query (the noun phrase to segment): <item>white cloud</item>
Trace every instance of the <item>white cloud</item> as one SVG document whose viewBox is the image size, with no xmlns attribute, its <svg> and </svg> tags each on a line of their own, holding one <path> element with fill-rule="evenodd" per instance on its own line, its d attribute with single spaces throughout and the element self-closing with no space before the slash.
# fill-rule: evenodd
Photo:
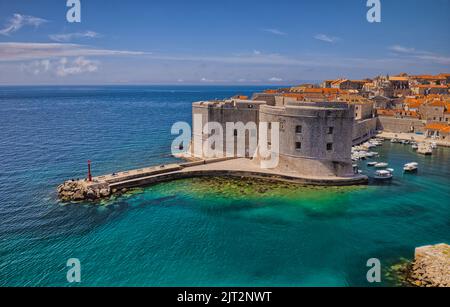
<svg viewBox="0 0 450 307">
<path fill-rule="evenodd" d="M 46 59 L 56 57 L 68 57 L 91 56 L 113 56 L 136 55 L 150 54 L 150 53 L 131 51 L 118 50 L 100 49 L 92 48 L 87 46 L 75 44 L 51 43 L 29 43 L 9 42 L 0 43 L 0 62 L 40 59 Z"/>
<path fill-rule="evenodd" d="M 211 79 L 204 77 L 203 76 L 200 80 L 200 82 L 205 83 L 229 83 L 230 81 L 231 80 L 221 79 Z"/>
<path fill-rule="evenodd" d="M 68 42 L 74 39 L 85 38 L 96 38 L 100 37 L 100 34 L 93 31 L 87 31 L 85 32 L 81 32 L 62 34 L 55 34 L 49 35 L 49 38 L 55 41 L 60 42 Z"/>
<path fill-rule="evenodd" d="M 415 58 L 422 60 L 431 62 L 444 65 L 450 65 L 450 57 L 446 56 L 434 55 L 416 55 Z"/>
<path fill-rule="evenodd" d="M 22 64 L 21 69 L 23 71 L 37 75 L 48 72 L 50 69 L 51 64 L 50 60 L 46 59 L 44 60 L 39 60 L 26 64 Z"/>
<path fill-rule="evenodd" d="M 149 59 L 170 61 L 191 62 L 213 62 L 231 64 L 254 65 L 315 65 L 311 61 L 292 58 L 285 56 L 277 54 L 263 54 L 257 55 L 253 54 L 235 55 L 219 55 L 215 56 L 213 55 L 209 56 L 189 55 L 166 55 L 154 54 L 147 57 Z M 319 62 L 316 64 L 321 65 L 321 63 Z"/>
<path fill-rule="evenodd" d="M 402 45 L 394 45 L 387 48 L 397 54 L 402 56 L 429 62 L 439 64 L 446 65 L 450 65 L 450 57 L 448 56 L 438 54 L 428 51 L 418 50 L 414 48 L 401 46 Z"/>
<path fill-rule="evenodd" d="M 3 29 L 0 29 L 0 34 L 8 36 L 13 33 L 16 32 L 25 26 L 32 26 L 37 27 L 46 22 L 47 22 L 47 20 L 40 18 L 32 16 L 18 14 L 14 14 L 13 17 L 10 18 L 8 22 Z"/>
<path fill-rule="evenodd" d="M 56 74 L 63 77 L 65 76 L 85 73 L 89 73 L 94 72 L 98 70 L 98 62 L 89 60 L 83 57 L 79 57 L 74 60 L 70 61 L 66 58 L 61 58 L 56 68 Z"/>
<path fill-rule="evenodd" d="M 98 69 L 99 62 L 86 59 L 83 57 L 78 57 L 71 60 L 65 57 L 58 60 L 50 60 L 48 59 L 32 61 L 31 63 L 22 64 L 21 69 L 22 71 L 30 73 L 34 75 L 38 75 L 48 73 L 58 76 L 62 77 L 86 73 L 91 73 L 97 71 Z"/>
<path fill-rule="evenodd" d="M 271 78 L 267 81 L 274 82 L 281 82 L 284 80 L 282 79 L 277 77 L 273 77 Z"/>
<path fill-rule="evenodd" d="M 395 52 L 402 53 L 414 53 L 416 52 L 415 48 L 410 48 L 398 45 L 394 45 L 394 46 L 389 47 L 390 50 Z"/>
<path fill-rule="evenodd" d="M 277 29 L 275 29 L 271 28 L 273 29 L 263 29 L 263 31 L 276 35 L 283 36 L 287 36 L 287 33 L 281 31 Z"/>
<path fill-rule="evenodd" d="M 340 40 L 340 38 L 336 37 L 332 37 L 325 34 L 318 34 L 313 37 L 317 40 L 318 40 L 329 43 L 334 43 Z"/>
<path fill-rule="evenodd" d="M 257 50 L 254 50 L 253 53 L 255 55 L 261 55 L 261 51 Z"/>
</svg>

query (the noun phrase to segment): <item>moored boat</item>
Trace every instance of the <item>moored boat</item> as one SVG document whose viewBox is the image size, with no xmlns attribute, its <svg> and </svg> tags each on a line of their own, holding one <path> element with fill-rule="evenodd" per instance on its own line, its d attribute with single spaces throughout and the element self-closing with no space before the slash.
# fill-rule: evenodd
<svg viewBox="0 0 450 307">
<path fill-rule="evenodd" d="M 405 172 L 416 172 L 418 169 L 418 163 L 414 162 L 409 163 L 405 164 L 403 169 L 404 169 Z"/>
<path fill-rule="evenodd" d="M 381 163 L 376 163 L 374 166 L 377 168 L 386 168 L 388 165 L 388 163 L 380 162 Z"/>
<path fill-rule="evenodd" d="M 391 171 L 385 170 L 379 170 L 375 172 L 374 179 L 379 180 L 389 180 L 393 178 L 393 175 Z"/>
<path fill-rule="evenodd" d="M 423 143 L 419 145 L 417 152 L 420 154 L 427 155 L 431 155 L 433 154 L 433 150 L 431 146 Z"/>
</svg>

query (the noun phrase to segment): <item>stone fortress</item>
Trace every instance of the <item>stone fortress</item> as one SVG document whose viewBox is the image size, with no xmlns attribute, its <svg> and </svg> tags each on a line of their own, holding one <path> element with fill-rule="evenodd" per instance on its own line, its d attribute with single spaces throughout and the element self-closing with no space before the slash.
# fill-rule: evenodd
<svg viewBox="0 0 450 307">
<path fill-rule="evenodd" d="M 355 101 L 353 97 L 341 100 L 337 99 L 332 100 L 321 97 L 301 97 L 296 94 L 266 91 L 262 93 L 255 93 L 251 99 L 245 96 L 236 96 L 230 99 L 193 102 L 192 107 L 193 125 L 191 139 L 189 145 L 183 142 L 175 156 L 189 162 L 155 166 L 92 177 L 89 172 L 88 179 L 69 180 L 58 186 L 58 195 L 64 201 L 98 200 L 134 188 L 178 179 L 208 176 L 230 176 L 242 178 L 253 178 L 310 185 L 335 186 L 368 184 L 368 177 L 360 174 L 353 167 L 351 156 L 352 145 L 360 144 L 377 135 L 377 121 L 370 103 Z M 222 157 L 210 157 L 203 152 L 203 146 L 215 132 L 203 130 L 205 123 L 216 123 L 223 127 L 222 132 Z M 274 152 L 272 134 L 279 140 L 276 152 L 277 162 L 272 168 L 261 167 L 267 158 L 260 155 L 260 147 L 265 147 Z M 251 136 L 258 141 L 260 123 L 266 123 L 268 127 L 266 144 L 252 146 Z M 234 143 L 232 153 L 226 143 L 227 137 L 227 123 L 244 126 L 244 134 L 237 129 L 230 134 Z M 238 144 L 244 144 L 243 154 L 238 154 Z M 278 135 L 273 127 L 278 125 Z"/>
<path fill-rule="evenodd" d="M 270 136 L 271 123 L 279 122 L 279 162 L 275 170 L 282 174 L 310 177 L 349 178 L 358 176 L 354 171 L 351 158 L 351 149 L 353 141 L 353 128 L 355 121 L 355 109 L 353 105 L 341 102 L 300 101 L 294 98 L 262 94 L 257 94 L 250 100 L 245 97 L 238 96 L 231 99 L 196 102 L 192 105 L 193 118 L 201 116 L 201 125 L 210 122 L 216 122 L 225 127 L 227 123 L 236 123 L 240 122 L 246 125 L 253 122 L 258 128 L 260 122 L 268 123 L 269 130 L 268 135 Z M 195 142 L 205 142 L 211 136 L 204 131 L 194 119 L 193 124 L 193 140 L 189 152 L 194 159 L 205 159 L 206 157 L 194 150 L 196 146 Z M 249 133 L 254 133 L 247 129 L 245 144 L 245 156 L 249 159 L 248 163 L 257 164 L 259 160 L 256 152 L 252 152 L 248 139 Z M 227 145 L 223 144 L 223 157 L 227 154 Z M 226 143 L 226 129 L 223 129 L 223 139 Z M 238 137 L 245 137 L 235 134 L 235 146 Z M 272 144 L 269 137 L 269 149 Z"/>
</svg>

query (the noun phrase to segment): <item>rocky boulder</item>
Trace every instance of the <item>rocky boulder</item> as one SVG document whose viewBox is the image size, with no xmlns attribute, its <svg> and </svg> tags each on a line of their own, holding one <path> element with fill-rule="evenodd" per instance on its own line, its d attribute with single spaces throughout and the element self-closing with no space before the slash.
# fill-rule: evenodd
<svg viewBox="0 0 450 307">
<path fill-rule="evenodd" d="M 106 182 L 89 182 L 85 180 L 70 180 L 57 187 L 59 198 L 63 201 L 75 201 L 92 200 L 96 200 L 102 198 L 109 197 L 111 194 L 110 188 Z"/>
<path fill-rule="evenodd" d="M 427 246 L 416 248 L 414 261 L 412 265 L 411 276 L 414 285 L 424 287 L 450 287 L 450 246 L 446 244 L 439 244 L 437 245 Z"/>
</svg>

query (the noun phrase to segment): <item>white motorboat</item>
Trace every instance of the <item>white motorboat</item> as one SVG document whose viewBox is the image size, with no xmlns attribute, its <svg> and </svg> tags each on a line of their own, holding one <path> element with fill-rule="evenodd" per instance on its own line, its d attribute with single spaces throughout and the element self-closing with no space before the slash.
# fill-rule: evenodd
<svg viewBox="0 0 450 307">
<path fill-rule="evenodd" d="M 366 154 L 366 158 L 367 157 L 371 158 L 376 156 L 379 154 L 376 152 L 367 152 Z"/>
<path fill-rule="evenodd" d="M 374 166 L 379 163 L 377 162 L 371 162 L 367 163 L 367 166 L 373 167 Z"/>
<path fill-rule="evenodd" d="M 420 154 L 427 155 L 431 155 L 433 154 L 433 150 L 431 146 L 427 144 L 421 143 L 418 148 L 417 152 Z"/>
<path fill-rule="evenodd" d="M 369 154 L 365 151 L 356 151 L 352 153 L 352 160 L 356 161 L 359 160 L 363 160 L 367 158 L 367 154 Z"/>
<path fill-rule="evenodd" d="M 371 142 L 367 142 L 363 144 L 362 147 L 365 148 L 369 149 L 377 146 Z"/>
<path fill-rule="evenodd" d="M 414 150 L 418 150 L 419 147 L 417 143 L 415 143 L 412 145 L 412 149 Z"/>
<path fill-rule="evenodd" d="M 374 166 L 377 168 L 384 168 L 388 167 L 388 163 L 386 163 L 380 162 L 382 163 L 376 163 Z"/>
<path fill-rule="evenodd" d="M 403 168 L 405 172 L 416 172 L 418 169 L 418 163 L 414 162 L 410 163 L 408 163 L 404 165 L 404 168 Z"/>
<path fill-rule="evenodd" d="M 389 180 L 393 178 L 393 173 L 387 170 L 377 170 L 374 176 L 375 179 L 380 180 Z"/>
<path fill-rule="evenodd" d="M 372 140 L 368 142 L 370 143 L 369 144 L 373 146 L 371 147 L 382 146 L 382 143 L 376 140 Z"/>
</svg>

